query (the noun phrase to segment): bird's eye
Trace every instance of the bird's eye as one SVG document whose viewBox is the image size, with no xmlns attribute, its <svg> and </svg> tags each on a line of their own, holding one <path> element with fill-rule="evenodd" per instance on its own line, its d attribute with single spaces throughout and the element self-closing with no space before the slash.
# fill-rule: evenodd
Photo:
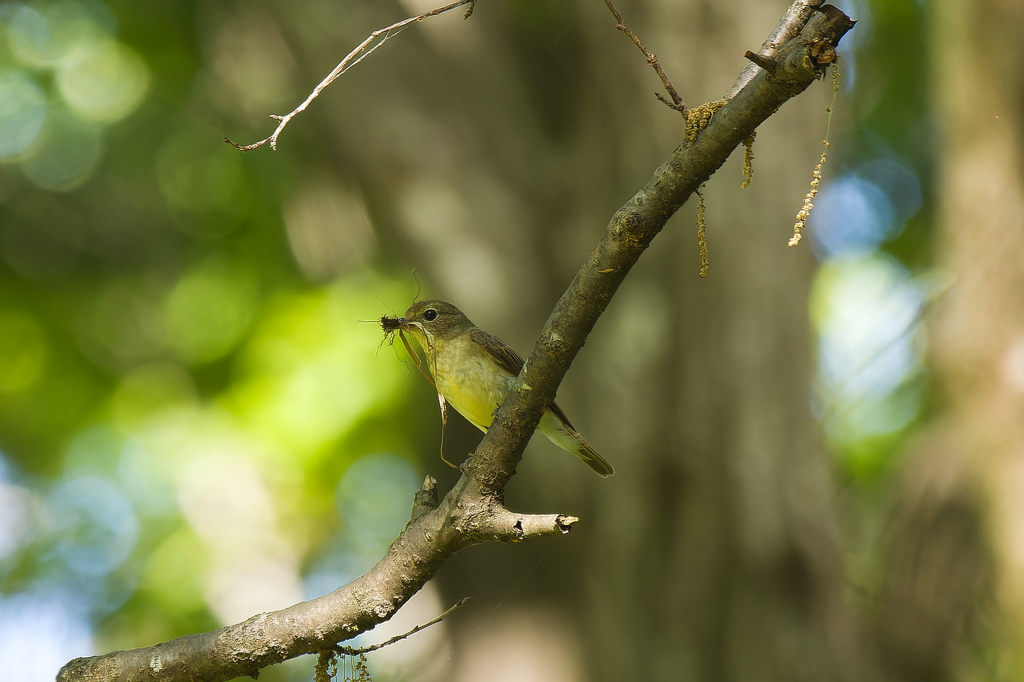
<svg viewBox="0 0 1024 682">
<path fill-rule="evenodd" d="M 424 319 L 429 322 L 434 320 L 437 318 L 438 314 L 437 310 L 431 308 L 426 310 L 423 315 Z"/>
</svg>

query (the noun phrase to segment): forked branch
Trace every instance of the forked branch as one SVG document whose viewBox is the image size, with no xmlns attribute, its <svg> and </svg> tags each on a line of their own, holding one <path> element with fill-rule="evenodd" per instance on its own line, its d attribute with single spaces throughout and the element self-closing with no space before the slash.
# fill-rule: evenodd
<svg viewBox="0 0 1024 682">
<path fill-rule="evenodd" d="M 662 81 L 663 85 L 671 98 L 671 102 L 660 93 L 655 93 L 656 98 L 671 108 L 686 116 L 687 108 L 682 99 L 663 70 L 655 54 L 649 52 L 640 39 L 630 28 L 626 23 L 618 10 L 611 0 L 604 0 L 617 22 L 616 28 L 626 34 L 643 54 L 647 63 L 652 66 Z"/>
<path fill-rule="evenodd" d="M 160 682 L 221 682 L 243 675 L 256 676 L 261 668 L 304 654 L 335 650 L 338 644 L 387 620 L 460 549 L 487 541 L 516 542 L 536 537 L 566 534 L 579 519 L 563 515 L 521 515 L 502 506 L 503 493 L 540 418 L 577 352 L 626 275 L 682 203 L 722 165 L 736 147 L 781 106 L 807 88 L 823 71 L 821 43 L 834 47 L 854 23 L 838 10 L 824 8 L 806 23 L 801 34 L 782 45 L 772 56 L 777 66 L 773 75 L 761 70 L 724 105 L 692 141 L 685 139 L 656 171 L 650 181 L 613 215 L 602 238 L 587 258 L 552 313 L 520 375 L 455 487 L 438 503 L 435 482 L 428 477 L 416 499 L 411 521 L 383 558 L 369 572 L 331 594 L 272 613 L 258 615 L 240 624 L 144 648 L 71 661 L 58 673 L 59 682 L 141 680 Z"/>
</svg>

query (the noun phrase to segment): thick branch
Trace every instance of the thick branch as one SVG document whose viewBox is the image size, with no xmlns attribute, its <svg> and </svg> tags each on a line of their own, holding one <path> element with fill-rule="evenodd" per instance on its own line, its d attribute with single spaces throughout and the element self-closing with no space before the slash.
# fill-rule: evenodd
<svg viewBox="0 0 1024 682">
<path fill-rule="evenodd" d="M 376 651 L 406 639 L 411 636 L 442 621 L 446 617 L 469 602 L 470 597 L 464 597 L 464 598 L 444 612 L 427 623 L 415 626 L 412 630 L 392 638 L 384 642 L 364 647 L 355 648 L 351 647 L 336 647 L 335 653 L 347 655 L 351 656 L 355 656 Z"/>
<path fill-rule="evenodd" d="M 822 43 L 834 47 L 854 24 L 845 14 L 828 5 L 804 26 L 802 34 L 775 52 L 775 73 L 760 70 L 714 117 L 693 142 L 683 142 L 657 170 L 649 182 L 613 215 L 606 232 L 553 310 L 513 389 L 501 407 L 469 466 L 474 476 L 493 491 L 500 491 L 511 477 L 537 422 L 592 328 L 633 265 L 688 197 L 722 165 L 733 150 L 781 105 L 807 88 L 834 58 L 834 51 L 821 50 Z"/>
<path fill-rule="evenodd" d="M 443 502 L 411 521 L 383 558 L 369 572 L 331 594 L 275 612 L 260 614 L 241 623 L 147 647 L 70 661 L 58 674 L 58 682 L 84 681 L 97 682 L 125 681 L 218 682 L 246 675 L 255 677 L 260 669 L 301 655 L 336 649 L 337 642 L 346 641 L 388 619 L 460 549 L 485 541 L 516 542 L 540 536 L 565 534 L 578 519 L 561 515 L 521 515 L 505 510 L 481 494 L 465 475 Z M 428 476 L 416 500 L 436 495 L 436 481 Z"/>
<path fill-rule="evenodd" d="M 775 55 L 782 46 L 797 36 L 817 9 L 822 6 L 824 0 L 795 0 L 766 40 L 756 56 L 768 60 Z M 751 59 L 753 63 L 744 68 L 733 85 L 726 94 L 724 99 L 732 99 L 742 88 L 748 84 L 763 66 L 755 59 Z"/>
<path fill-rule="evenodd" d="M 820 47 L 824 44 L 834 47 L 853 23 L 839 11 L 825 8 L 807 24 L 801 36 L 787 43 L 773 55 L 777 67 L 772 74 L 760 70 L 711 120 L 693 141 L 684 141 L 655 173 L 651 180 L 611 218 L 607 231 L 556 306 L 520 376 L 458 483 L 439 504 L 436 500 L 436 483 L 429 476 L 418 494 L 410 523 L 373 570 L 326 596 L 217 630 L 131 651 L 71 661 L 58 674 L 59 682 L 131 680 L 219 682 L 243 675 L 255 676 L 261 668 L 301 655 L 324 651 L 387 620 L 461 548 L 487 541 L 516 542 L 534 537 L 565 534 L 578 519 L 561 515 L 519 515 L 504 509 L 501 496 L 541 415 L 590 330 L 633 265 L 683 202 L 724 163 L 735 147 L 787 100 L 805 90 L 835 54 Z"/>
</svg>

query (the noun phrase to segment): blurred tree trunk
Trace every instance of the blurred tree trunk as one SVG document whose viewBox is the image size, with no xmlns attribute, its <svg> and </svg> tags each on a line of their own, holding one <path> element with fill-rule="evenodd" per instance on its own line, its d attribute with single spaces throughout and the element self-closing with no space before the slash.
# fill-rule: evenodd
<svg viewBox="0 0 1024 682">
<path fill-rule="evenodd" d="M 1024 6 L 1011 0 L 949 1 L 929 4 L 932 79 L 938 138 L 937 268 L 949 280 L 930 317 L 931 366 L 940 403 L 937 416 L 910 451 L 889 544 L 887 577 L 878 630 L 886 663 L 900 680 L 929 680 L 946 671 L 970 679 L 1020 679 L 1024 672 L 1024 271 L 1024 67 L 1024 51 L 1019 37 L 1024 29 Z"/>
</svg>

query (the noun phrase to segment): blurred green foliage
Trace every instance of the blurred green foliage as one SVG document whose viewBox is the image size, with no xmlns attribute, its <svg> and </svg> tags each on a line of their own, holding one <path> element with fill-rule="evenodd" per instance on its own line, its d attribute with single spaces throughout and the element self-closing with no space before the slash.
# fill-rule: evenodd
<svg viewBox="0 0 1024 682">
<path fill-rule="evenodd" d="M 417 284 L 377 246 L 362 198 L 335 173 L 325 172 L 312 192 L 297 193 L 291 169 L 311 162 L 298 127 L 279 153 L 242 154 L 221 142 L 226 133 L 252 130 L 250 112 L 222 92 L 224 82 L 256 90 L 260 132 L 269 109 L 295 94 L 290 71 L 271 81 L 240 53 L 202 34 L 201 5 L 63 0 L 0 5 L 0 542 L 0 611 L 48 613 L 67 627 L 26 634 L 65 660 L 26 657 L 17 679 L 51 679 L 57 667 L 73 655 L 144 645 L 211 628 L 333 589 L 353 576 L 329 572 L 309 581 L 330 554 L 361 557 L 350 570 L 365 570 L 367 557 L 378 557 L 403 524 L 419 480 L 420 432 L 437 433 L 436 415 L 409 408 L 410 388 L 419 384 L 401 361 L 405 352 L 381 345 L 380 315 L 410 302 Z M 357 497 L 344 474 L 355 461 L 376 469 Z M 258 65 L 271 69 L 288 62 L 287 54 L 262 53 Z M 2 619 L 0 628 L 33 629 Z"/>
<path fill-rule="evenodd" d="M 926 74 L 919 57 L 927 50 L 924 3 L 911 0 L 854 0 L 836 3 L 859 22 L 840 46 L 841 96 L 834 114 L 838 133 L 829 160 L 824 187 L 811 220 L 812 235 L 822 267 L 817 273 L 810 303 L 811 317 L 819 336 L 819 366 L 813 403 L 845 481 L 871 489 L 893 470 L 901 445 L 926 416 L 929 389 L 923 363 L 925 336 L 920 323 L 924 307 L 941 283 L 932 279 L 929 243 L 933 201 L 929 191 L 934 153 Z"/>
</svg>

